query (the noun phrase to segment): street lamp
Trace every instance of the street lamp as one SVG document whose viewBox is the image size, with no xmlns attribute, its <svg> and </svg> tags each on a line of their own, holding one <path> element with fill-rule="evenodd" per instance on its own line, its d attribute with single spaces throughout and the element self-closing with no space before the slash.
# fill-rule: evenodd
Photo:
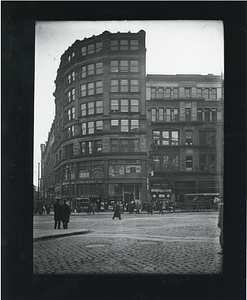
<svg viewBox="0 0 247 300">
<path fill-rule="evenodd" d="M 67 169 L 67 173 L 69 181 L 69 196 L 70 210 L 71 208 L 71 162 L 69 166 L 68 162 L 66 168 Z"/>
</svg>

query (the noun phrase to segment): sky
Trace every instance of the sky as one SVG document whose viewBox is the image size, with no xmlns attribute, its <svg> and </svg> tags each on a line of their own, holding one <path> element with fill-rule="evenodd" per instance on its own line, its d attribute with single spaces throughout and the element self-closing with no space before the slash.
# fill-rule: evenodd
<svg viewBox="0 0 247 300">
<path fill-rule="evenodd" d="M 142 29 L 146 32 L 146 74 L 210 74 L 219 75 L 224 73 L 224 53 L 223 22 L 219 21 L 210 21 L 205 20 L 201 21 L 85 21 L 37 22 L 35 36 L 35 82 L 34 109 L 34 164 L 33 184 L 38 185 L 38 164 L 41 160 L 40 144 L 44 144 L 47 140 L 50 129 L 55 116 L 55 106 L 53 93 L 55 89 L 54 83 L 59 65 L 61 56 L 77 39 L 82 40 L 89 37 L 99 35 L 106 30 L 112 33 L 129 31 L 133 33 L 138 32 Z"/>
</svg>

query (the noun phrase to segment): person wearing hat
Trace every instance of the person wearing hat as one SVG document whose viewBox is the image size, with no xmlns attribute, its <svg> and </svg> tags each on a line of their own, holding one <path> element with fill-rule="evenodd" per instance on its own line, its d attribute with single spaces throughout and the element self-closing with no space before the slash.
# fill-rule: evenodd
<svg viewBox="0 0 247 300">
<path fill-rule="evenodd" d="M 60 229 L 62 218 L 62 207 L 60 203 L 60 199 L 56 199 L 56 203 L 53 205 L 54 213 L 54 222 L 55 220 L 54 228 L 55 230 L 58 226 L 58 229 Z"/>
<path fill-rule="evenodd" d="M 68 228 L 68 226 L 71 210 L 70 211 L 70 207 L 67 203 L 66 205 L 66 200 L 64 200 L 64 202 L 62 206 L 62 218 L 63 228 L 66 229 Z"/>
</svg>

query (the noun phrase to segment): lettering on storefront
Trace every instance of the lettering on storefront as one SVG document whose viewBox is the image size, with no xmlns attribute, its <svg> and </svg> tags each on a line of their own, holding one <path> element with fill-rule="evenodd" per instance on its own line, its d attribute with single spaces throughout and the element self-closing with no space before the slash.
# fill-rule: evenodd
<svg viewBox="0 0 247 300">
<path fill-rule="evenodd" d="M 103 183 L 103 181 L 101 180 L 85 180 L 78 182 L 81 183 L 86 184 L 89 183 Z"/>
<path fill-rule="evenodd" d="M 217 181 L 199 181 L 198 184 L 199 187 L 201 187 L 214 188 L 219 187 L 219 182 Z"/>
<path fill-rule="evenodd" d="M 97 195 L 81 195 L 82 198 L 98 198 L 101 196 Z"/>
</svg>

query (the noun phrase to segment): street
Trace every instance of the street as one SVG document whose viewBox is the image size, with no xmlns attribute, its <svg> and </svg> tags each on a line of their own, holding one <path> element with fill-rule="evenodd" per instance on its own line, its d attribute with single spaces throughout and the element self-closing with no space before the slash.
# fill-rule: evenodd
<svg viewBox="0 0 247 300">
<path fill-rule="evenodd" d="M 33 246 L 33 274 L 156 274 L 160 275 L 183 274 L 220 274 L 222 266 L 222 255 L 217 253 L 221 251 L 219 241 L 219 230 L 217 226 L 218 218 L 218 212 L 210 211 L 206 212 L 180 212 L 176 213 L 168 212 L 162 215 L 155 212 L 152 216 L 143 211 L 140 215 L 124 213 L 122 221 L 118 219 L 112 220 L 112 213 L 99 213 L 88 215 L 84 213 L 80 214 L 72 214 L 69 225 L 69 230 L 88 229 L 89 233 L 78 235 L 73 235 L 34 241 Z M 34 216 L 34 230 L 46 231 L 65 233 L 66 229 L 54 230 L 53 214 L 49 215 Z"/>
</svg>

